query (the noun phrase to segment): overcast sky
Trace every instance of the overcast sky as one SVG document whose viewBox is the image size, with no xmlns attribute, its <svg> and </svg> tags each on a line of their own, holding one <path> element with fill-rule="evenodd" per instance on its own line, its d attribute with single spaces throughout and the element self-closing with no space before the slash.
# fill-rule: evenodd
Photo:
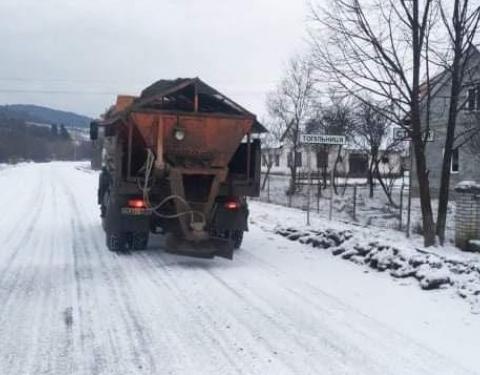
<svg viewBox="0 0 480 375">
<path fill-rule="evenodd" d="M 303 50 L 305 43 L 306 0 L 41 0 L 1 0 L 0 5 L 0 104 L 27 103 L 44 105 L 94 116 L 98 115 L 113 102 L 117 93 L 136 94 L 147 85 L 160 78 L 198 76 L 252 111 L 263 115 L 265 93 L 275 86 L 289 57 Z"/>
</svg>

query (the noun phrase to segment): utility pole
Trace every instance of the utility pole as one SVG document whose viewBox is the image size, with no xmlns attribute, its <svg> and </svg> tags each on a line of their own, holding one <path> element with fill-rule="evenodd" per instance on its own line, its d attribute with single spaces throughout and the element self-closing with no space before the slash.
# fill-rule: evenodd
<svg viewBox="0 0 480 375">
<path fill-rule="evenodd" d="M 410 237 L 411 217 L 411 211 L 412 189 L 412 180 L 413 158 L 413 152 L 412 141 L 410 141 L 409 146 L 410 161 L 409 174 L 409 184 L 408 201 L 407 216 L 406 233 L 406 237 L 409 238 Z"/>
</svg>

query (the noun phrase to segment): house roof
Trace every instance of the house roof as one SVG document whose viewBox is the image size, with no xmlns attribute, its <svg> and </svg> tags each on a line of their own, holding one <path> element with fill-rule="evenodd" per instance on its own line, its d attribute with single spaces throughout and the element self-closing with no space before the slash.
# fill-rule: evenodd
<svg viewBox="0 0 480 375">
<path fill-rule="evenodd" d="M 435 96 L 445 84 L 449 83 L 450 79 L 450 69 L 446 68 L 430 78 L 431 96 Z M 475 57 L 480 60 L 480 52 L 475 45 L 471 44 L 466 52 L 469 56 L 470 62 Z M 420 95 L 422 99 L 426 98 L 428 91 L 428 81 L 423 81 L 420 86 Z"/>
</svg>

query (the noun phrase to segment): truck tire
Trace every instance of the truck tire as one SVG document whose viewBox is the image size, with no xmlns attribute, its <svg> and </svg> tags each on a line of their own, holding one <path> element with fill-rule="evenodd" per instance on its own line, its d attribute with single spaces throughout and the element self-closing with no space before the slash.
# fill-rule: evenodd
<svg viewBox="0 0 480 375">
<path fill-rule="evenodd" d="M 239 249 L 243 241 L 243 236 L 244 232 L 241 230 L 236 230 L 231 232 L 231 239 L 233 243 L 234 249 Z"/>
<path fill-rule="evenodd" d="M 106 235 L 106 244 L 109 250 L 113 252 L 117 252 L 124 251 L 126 247 L 126 236 L 124 233 L 112 232 L 107 232 Z"/>
<path fill-rule="evenodd" d="M 132 249 L 137 250 L 144 250 L 147 248 L 149 239 L 149 233 L 147 232 L 133 232 L 131 236 L 131 245 Z"/>
</svg>

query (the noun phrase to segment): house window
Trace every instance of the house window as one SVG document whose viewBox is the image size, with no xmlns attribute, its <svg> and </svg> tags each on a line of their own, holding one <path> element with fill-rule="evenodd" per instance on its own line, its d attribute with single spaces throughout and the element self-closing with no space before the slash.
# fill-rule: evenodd
<svg viewBox="0 0 480 375">
<path fill-rule="evenodd" d="M 456 148 L 452 150 L 451 168 L 451 172 L 454 173 L 458 173 L 460 168 L 459 167 L 459 148 Z"/>
<path fill-rule="evenodd" d="M 365 177 L 367 173 L 368 169 L 368 156 L 364 154 L 356 153 L 351 153 L 348 160 L 349 162 L 349 172 L 351 177 Z"/>
<path fill-rule="evenodd" d="M 302 153 L 300 152 L 296 152 L 295 155 L 295 163 L 296 167 L 302 167 Z M 292 158 L 293 154 L 291 151 L 288 155 L 288 165 L 290 168 L 293 164 Z"/>
<path fill-rule="evenodd" d="M 298 167 L 302 167 L 302 154 L 301 152 L 297 152 L 296 155 L 295 160 L 297 168 Z"/>
<path fill-rule="evenodd" d="M 475 89 L 475 87 L 470 85 L 469 87 L 471 87 L 467 90 L 467 94 L 466 109 L 469 111 L 476 111 L 474 110 L 480 111 L 480 85 L 477 85 Z"/>
<path fill-rule="evenodd" d="M 480 111 L 480 85 L 477 85 L 476 95 L 477 109 L 478 110 Z"/>
<path fill-rule="evenodd" d="M 320 150 L 322 151 L 318 151 L 316 155 L 317 159 L 317 169 L 319 169 L 326 168 L 328 164 L 328 151 L 324 150 Z"/>
<path fill-rule="evenodd" d="M 276 154 L 275 157 L 275 166 L 278 167 L 280 166 L 280 155 Z"/>
</svg>

